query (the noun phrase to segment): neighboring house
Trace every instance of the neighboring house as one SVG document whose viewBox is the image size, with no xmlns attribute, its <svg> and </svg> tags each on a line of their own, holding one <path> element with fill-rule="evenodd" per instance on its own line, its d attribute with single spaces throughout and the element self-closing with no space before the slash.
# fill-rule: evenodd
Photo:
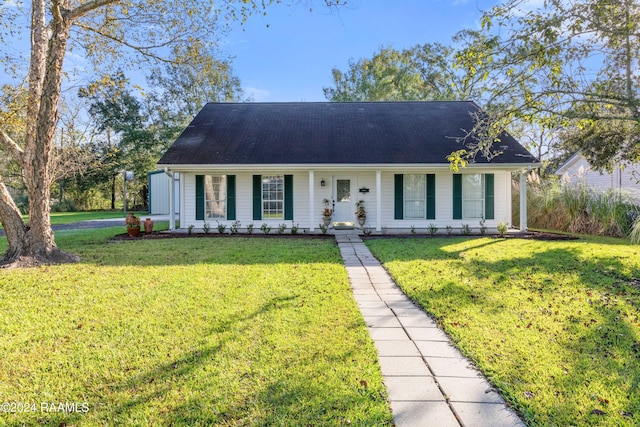
<svg viewBox="0 0 640 427">
<path fill-rule="evenodd" d="M 562 165 L 555 173 L 561 176 L 563 186 L 575 184 L 584 184 L 589 188 L 604 192 L 609 190 L 620 191 L 632 198 L 635 202 L 640 203 L 640 166 L 634 166 L 628 165 L 622 166 L 618 163 L 611 172 L 600 172 L 593 169 L 581 152 L 577 152 Z"/>
<path fill-rule="evenodd" d="M 451 172 L 446 156 L 465 147 L 457 140 L 475 125 L 471 114 L 480 110 L 474 102 L 426 102 L 320 103 L 209 103 L 199 113 L 159 161 L 158 166 L 168 173 L 178 172 L 180 176 L 180 228 L 201 228 L 206 221 L 214 228 L 217 221 L 228 225 L 238 220 L 243 228 L 250 224 L 257 228 L 266 223 L 275 229 L 280 224 L 297 224 L 301 229 L 317 230 L 322 220 L 323 199 L 328 199 L 334 212 L 332 222 L 348 226 L 356 222 L 356 203 L 363 199 L 367 215 L 365 227 L 380 231 L 384 229 L 425 229 L 433 224 L 443 231 L 447 225 L 459 230 L 464 223 L 477 230 L 480 220 L 486 219 L 485 226 L 494 230 L 501 220 L 511 225 L 512 208 L 511 198 L 512 172 L 537 166 L 537 160 L 510 135 L 504 134 L 496 145 L 503 153 L 490 162 L 478 156 L 475 162 L 456 173 Z"/>
</svg>

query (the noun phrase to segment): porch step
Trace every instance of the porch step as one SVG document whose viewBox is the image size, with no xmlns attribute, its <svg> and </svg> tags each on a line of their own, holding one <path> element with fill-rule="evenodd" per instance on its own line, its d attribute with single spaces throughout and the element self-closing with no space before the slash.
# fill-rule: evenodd
<svg viewBox="0 0 640 427">
<path fill-rule="evenodd" d="M 333 222 L 332 224 L 334 229 L 337 230 L 354 230 L 355 228 L 355 223 L 353 222 Z"/>
</svg>

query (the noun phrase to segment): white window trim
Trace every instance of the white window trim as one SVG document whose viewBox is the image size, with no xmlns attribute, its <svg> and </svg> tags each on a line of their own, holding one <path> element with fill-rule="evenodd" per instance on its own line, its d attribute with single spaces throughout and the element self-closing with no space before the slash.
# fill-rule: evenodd
<svg viewBox="0 0 640 427">
<path fill-rule="evenodd" d="M 484 218 L 485 206 L 485 191 L 486 187 L 485 182 L 485 174 L 462 174 L 462 219 L 480 219 Z M 474 198 L 468 197 L 464 197 L 469 193 L 465 191 L 465 185 L 468 181 L 466 180 L 471 176 L 480 176 L 480 193 L 478 196 L 476 191 L 473 194 Z M 468 211 L 469 211 L 468 204 L 472 202 L 476 203 L 480 201 L 480 216 L 471 216 Z"/>
<path fill-rule="evenodd" d="M 266 220 L 272 219 L 273 220 L 283 220 L 285 211 L 285 183 L 285 179 L 284 175 L 262 175 L 261 202 L 262 218 Z M 265 181 L 276 179 L 276 190 L 266 190 L 276 194 L 276 198 L 270 199 L 265 199 Z M 281 202 L 279 212 L 277 208 L 274 210 L 275 214 L 274 215 L 270 209 L 265 209 L 265 202 L 278 204 L 276 203 Z M 282 198 L 277 198 L 278 189 L 278 184 L 281 184 L 281 191 Z"/>
<path fill-rule="evenodd" d="M 228 199 L 227 188 L 227 175 L 204 175 L 203 179 L 204 181 L 204 216 L 205 220 L 213 219 L 216 220 L 220 219 L 225 220 L 227 216 L 227 203 Z M 213 186 L 218 185 L 219 187 L 218 194 L 224 194 L 224 197 L 219 199 L 208 199 L 209 193 L 207 187 L 209 182 Z M 224 205 L 223 216 L 211 215 L 213 211 L 209 209 L 209 202 L 220 204 Z M 214 179 L 219 179 L 219 182 L 214 182 Z"/>
</svg>

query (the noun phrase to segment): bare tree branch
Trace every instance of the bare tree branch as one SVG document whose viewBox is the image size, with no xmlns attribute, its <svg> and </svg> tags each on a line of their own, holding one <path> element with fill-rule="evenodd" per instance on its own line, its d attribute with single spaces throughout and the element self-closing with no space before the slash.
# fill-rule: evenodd
<svg viewBox="0 0 640 427">
<path fill-rule="evenodd" d="M 66 12 L 66 17 L 69 19 L 74 20 L 98 8 L 112 4 L 117 3 L 119 0 L 94 0 L 77 6 L 77 7 Z"/>
<path fill-rule="evenodd" d="M 1 143 L 10 150 L 12 154 L 21 165 L 23 162 L 24 151 L 4 130 L 0 129 L 0 143 Z"/>
<path fill-rule="evenodd" d="M 101 31 L 97 29 L 80 23 L 76 23 L 76 26 L 86 31 L 92 32 L 123 45 L 143 55 L 164 63 L 169 63 L 178 64 L 174 61 L 169 59 L 152 53 L 151 50 L 168 46 L 174 43 L 179 38 L 174 38 L 158 45 L 143 46 L 139 46 L 129 43 L 122 39 Z"/>
</svg>

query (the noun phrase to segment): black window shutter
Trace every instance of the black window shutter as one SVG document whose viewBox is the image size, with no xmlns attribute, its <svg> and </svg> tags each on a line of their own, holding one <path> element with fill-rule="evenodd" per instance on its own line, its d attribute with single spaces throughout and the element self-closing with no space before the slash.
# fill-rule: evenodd
<svg viewBox="0 0 640 427">
<path fill-rule="evenodd" d="M 253 220 L 262 220 L 262 179 L 261 175 L 253 175 Z"/>
<path fill-rule="evenodd" d="M 236 175 L 227 175 L 227 220 L 236 220 Z"/>
<path fill-rule="evenodd" d="M 404 218 L 403 213 L 403 174 L 394 174 L 394 219 L 398 220 Z"/>
<path fill-rule="evenodd" d="M 284 220 L 293 220 L 294 209 L 293 208 L 293 175 L 284 175 Z"/>
<path fill-rule="evenodd" d="M 205 206 L 204 193 L 204 175 L 196 175 L 196 193 L 195 202 L 196 220 L 204 220 L 204 210 Z"/>
<path fill-rule="evenodd" d="M 426 219 L 436 219 L 436 209 L 435 178 L 435 174 L 427 174 L 426 177 Z"/>
<path fill-rule="evenodd" d="M 485 219 L 495 219 L 494 210 L 494 174 L 486 174 L 485 177 Z"/>
<path fill-rule="evenodd" d="M 453 177 L 453 219 L 462 219 L 462 174 L 454 174 Z"/>
</svg>

